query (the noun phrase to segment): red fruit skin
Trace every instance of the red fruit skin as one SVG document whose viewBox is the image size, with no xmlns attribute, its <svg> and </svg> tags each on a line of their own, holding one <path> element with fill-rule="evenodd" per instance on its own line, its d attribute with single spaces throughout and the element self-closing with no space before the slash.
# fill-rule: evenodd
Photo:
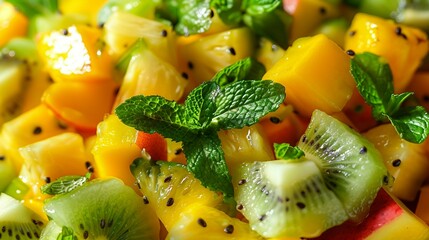
<svg viewBox="0 0 429 240">
<path fill-rule="evenodd" d="M 150 155 L 152 160 L 167 160 L 168 152 L 167 147 L 167 143 L 164 137 L 161 135 L 157 133 L 150 134 L 145 132 L 139 131 L 136 139 L 136 143 L 139 148 L 143 150 L 144 149 Z"/>
<path fill-rule="evenodd" d="M 395 202 L 388 194 L 383 188 L 378 193 L 378 194 L 371 207 L 368 217 L 363 220 L 364 221 L 357 225 L 355 224 L 357 223 L 347 222 L 339 226 L 334 227 L 324 232 L 320 237 L 316 238 L 318 240 L 344 240 L 346 239 L 361 240 L 365 239 L 373 233 L 381 228 L 386 224 L 393 220 L 397 217 L 404 213 L 404 212 L 400 205 Z"/>
</svg>

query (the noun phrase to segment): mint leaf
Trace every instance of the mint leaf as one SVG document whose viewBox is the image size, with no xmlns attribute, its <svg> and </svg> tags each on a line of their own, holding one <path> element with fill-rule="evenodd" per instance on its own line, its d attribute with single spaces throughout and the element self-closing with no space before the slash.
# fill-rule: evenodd
<svg viewBox="0 0 429 240">
<path fill-rule="evenodd" d="M 201 181 L 203 185 L 214 191 L 221 190 L 225 195 L 225 197 L 233 197 L 233 188 L 231 182 L 231 180 L 225 160 L 223 151 L 221 146 L 221 142 L 215 131 L 212 131 L 206 134 L 189 142 L 183 142 L 183 150 L 187 158 L 187 167 L 189 171 L 193 173 L 195 177 Z M 214 158 L 217 161 L 213 161 Z"/>
<path fill-rule="evenodd" d="M 429 115 L 427 111 L 421 106 L 414 106 L 410 107 L 405 107 L 395 114 L 389 118 L 395 128 L 399 134 L 401 138 L 414 143 L 422 143 L 426 138 L 429 134 Z"/>
<path fill-rule="evenodd" d="M 220 87 L 214 82 L 205 82 L 199 86 L 194 89 L 188 96 L 185 102 L 186 115 L 192 123 L 202 128 L 206 128 L 212 120 L 213 114 L 216 110 L 215 100 L 220 91 Z"/>
<path fill-rule="evenodd" d="M 58 0 L 4 0 L 14 5 L 15 8 L 29 18 L 32 18 L 38 15 L 45 15 L 47 14 L 58 13 Z"/>
<path fill-rule="evenodd" d="M 282 85 L 268 80 L 261 81 L 255 80 L 250 80 L 248 81 L 238 81 L 226 86 L 216 100 L 217 109 L 212 120 L 211 126 L 216 129 L 224 129 L 241 128 L 245 126 L 249 126 L 258 122 L 261 117 L 277 109 L 280 104 L 284 101 L 285 95 L 285 90 Z"/>
<path fill-rule="evenodd" d="M 188 138 L 192 139 L 198 126 L 194 125 L 185 114 L 185 107 L 173 101 L 166 100 L 165 98 L 158 96 L 147 96 L 139 95 L 130 98 L 116 108 L 115 112 L 121 121 L 127 125 L 135 128 L 135 129 L 149 133 L 153 133 L 157 132 L 167 138 L 170 138 L 175 141 L 187 140 Z"/>
<path fill-rule="evenodd" d="M 366 52 L 355 56 L 351 61 L 351 72 L 357 84 L 357 88 L 364 99 L 372 108 L 372 114 L 375 119 L 379 121 L 390 121 L 402 139 L 415 143 L 420 143 L 424 141 L 429 134 L 428 125 L 429 127 L 429 117 L 427 112 L 423 107 L 419 106 L 408 107 L 403 105 L 404 101 L 414 94 L 410 92 L 394 94 L 393 77 L 389 65 L 381 58 L 374 54 Z"/>
<path fill-rule="evenodd" d="M 241 81 L 240 76 L 247 76 L 251 71 L 247 71 L 243 74 L 235 70 L 237 81 L 226 85 L 222 88 L 214 81 L 205 82 L 190 92 L 183 105 L 165 99 L 159 96 L 135 96 L 127 100 L 116 108 L 115 112 L 123 123 L 138 130 L 150 133 L 156 132 L 177 142 L 181 142 L 187 159 L 187 167 L 207 188 L 224 193 L 224 198 L 231 198 L 233 194 L 233 188 L 221 144 L 217 134 L 218 130 L 225 129 L 240 128 L 254 124 L 264 115 L 277 109 L 284 100 L 286 91 L 282 85 L 268 80 L 251 80 Z M 235 69 L 233 65 L 230 69 Z"/>
<path fill-rule="evenodd" d="M 224 23 L 231 26 L 238 26 L 241 21 L 242 15 L 240 7 L 241 7 L 240 2 L 235 0 L 211 0 L 210 2 L 210 6 L 215 9 L 215 10 L 223 22 Z"/>
<path fill-rule="evenodd" d="M 391 71 L 389 66 L 386 62 L 381 62 L 380 57 L 371 53 L 363 53 L 355 56 L 351 61 L 351 72 L 357 84 L 357 88 L 364 99 L 373 109 L 374 119 L 382 121 L 386 119 L 383 113 L 387 113 L 388 104 L 394 91 L 393 88 L 393 80 Z"/>
<path fill-rule="evenodd" d="M 256 80 L 260 80 L 266 71 L 264 65 L 259 62 L 253 58 L 249 57 L 240 60 L 233 64 L 222 69 L 210 80 L 215 82 L 222 87 L 226 86 L 228 84 L 241 80 L 247 80 L 251 79 Z"/>
<path fill-rule="evenodd" d="M 278 143 L 274 143 L 274 148 L 276 159 L 288 160 L 289 159 L 298 159 L 306 154 L 298 147 L 291 146 L 291 145 L 287 143 L 283 143 L 279 144 Z"/>
<path fill-rule="evenodd" d="M 246 9 L 246 12 L 251 15 L 255 15 L 272 12 L 275 9 L 280 6 L 281 6 L 282 2 L 281 0 L 243 0 L 242 7 L 244 9 Z"/>
<path fill-rule="evenodd" d="M 405 100 L 406 100 L 411 96 L 414 94 L 411 92 L 403 92 L 405 93 L 395 94 L 391 93 L 391 97 L 387 105 L 386 112 L 389 113 L 394 113 L 398 111 Z"/>
<path fill-rule="evenodd" d="M 287 14 L 283 9 L 277 9 L 271 12 L 265 12 L 257 14 L 244 14 L 243 19 L 244 23 L 254 32 L 258 35 L 266 38 L 272 41 L 276 44 L 285 49 L 288 47 L 288 32 L 290 25 L 292 21 L 292 17 Z"/>
<path fill-rule="evenodd" d="M 199 33 L 203 33 L 209 29 L 212 21 L 210 15 L 211 15 L 210 2 L 209 0 L 181 0 L 178 6 L 179 13 L 178 16 L 178 22 L 175 27 L 175 31 L 182 35 L 186 36 Z"/>
<path fill-rule="evenodd" d="M 87 176 L 63 176 L 52 182 L 42 186 L 41 189 L 42 193 L 52 195 L 56 195 L 60 194 L 67 193 L 81 186 L 88 181 L 89 181 L 90 175 L 90 174 L 85 175 Z"/>
<path fill-rule="evenodd" d="M 73 229 L 71 228 L 66 227 L 68 226 L 63 226 L 62 228 L 62 232 L 60 233 L 56 239 L 59 240 L 78 240 L 77 236 L 75 235 Z"/>
</svg>

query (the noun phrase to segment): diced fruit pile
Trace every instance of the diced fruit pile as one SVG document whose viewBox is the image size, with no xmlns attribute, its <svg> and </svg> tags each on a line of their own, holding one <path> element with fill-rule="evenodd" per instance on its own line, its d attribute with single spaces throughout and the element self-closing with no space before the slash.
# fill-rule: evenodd
<svg viewBox="0 0 429 240">
<path fill-rule="evenodd" d="M 298 240 L 429 239 L 429 91 L 429 3 L 422 1 L 379 0 L 375 1 L 333 0 L 176 1 L 142 0 L 0 0 L 0 239 L 247 239 Z"/>
</svg>

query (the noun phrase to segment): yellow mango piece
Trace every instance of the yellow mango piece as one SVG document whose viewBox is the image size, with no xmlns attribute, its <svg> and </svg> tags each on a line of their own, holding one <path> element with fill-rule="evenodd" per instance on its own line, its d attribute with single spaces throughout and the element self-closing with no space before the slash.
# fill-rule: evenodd
<svg viewBox="0 0 429 240">
<path fill-rule="evenodd" d="M 102 121 L 105 115 L 111 112 L 115 96 L 114 94 L 116 85 L 113 81 L 95 82 L 84 82 L 69 81 L 65 82 L 57 82 L 51 85 L 44 93 L 42 97 L 42 102 L 52 109 L 57 116 L 65 122 L 73 126 L 82 133 L 95 134 L 98 123 Z"/>
<path fill-rule="evenodd" d="M 73 25 L 66 29 L 47 32 L 41 34 L 37 41 L 37 48 L 42 61 L 45 65 L 53 80 L 57 82 L 62 81 L 98 81 L 111 80 L 113 71 L 111 61 L 106 51 L 104 51 L 102 43 L 100 39 L 102 33 L 100 29 L 95 28 L 83 25 Z"/>
<path fill-rule="evenodd" d="M 283 4 L 285 11 L 293 17 L 293 20 L 291 25 L 290 40 L 291 42 L 301 37 L 305 37 L 313 35 L 312 33 L 321 25 L 323 21 L 333 18 L 338 17 L 340 14 L 339 7 L 333 4 L 328 1 L 320 0 L 283 0 Z"/>
<path fill-rule="evenodd" d="M 101 177 L 113 176 L 121 179 L 126 184 L 133 187 L 138 193 L 138 190 L 135 184 L 135 179 L 130 170 L 129 167 L 136 158 L 141 157 L 141 149 L 136 144 L 137 130 L 122 123 L 116 115 L 112 114 L 107 117 L 98 125 L 96 141 L 93 147 L 92 152 L 94 158 L 98 176 Z"/>
<path fill-rule="evenodd" d="M 315 36 L 302 38 L 295 41 L 292 46 L 288 48 L 282 58 L 270 69 L 266 73 L 262 79 L 273 80 L 285 86 L 286 96 L 286 102 L 290 103 L 298 113 L 306 117 L 310 117 L 312 112 L 316 109 L 321 110 L 329 114 L 340 111 L 351 97 L 355 83 L 350 73 L 350 57 L 334 42 L 324 35 L 320 34 Z"/>
<path fill-rule="evenodd" d="M 427 35 L 421 30 L 396 23 L 391 20 L 387 20 L 382 18 L 361 13 L 357 13 L 354 17 L 345 39 L 345 44 L 344 49 L 352 49 L 355 53 L 370 52 L 376 54 L 385 58 L 389 64 L 392 72 L 395 92 L 402 92 L 407 86 L 416 70 L 420 65 L 422 60 L 428 51 L 428 42 Z"/>
<path fill-rule="evenodd" d="M 0 3 L 0 47 L 4 46 L 8 42 L 13 38 L 18 37 L 22 37 L 26 35 L 28 24 L 28 19 L 21 13 L 16 10 L 12 4 L 4 1 Z"/>
</svg>

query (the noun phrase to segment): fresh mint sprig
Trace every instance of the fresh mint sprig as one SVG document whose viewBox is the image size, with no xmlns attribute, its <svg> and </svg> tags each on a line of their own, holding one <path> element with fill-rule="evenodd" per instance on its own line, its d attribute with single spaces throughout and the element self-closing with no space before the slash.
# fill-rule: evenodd
<svg viewBox="0 0 429 240">
<path fill-rule="evenodd" d="M 41 189 L 42 193 L 52 195 L 56 195 L 60 194 L 67 193 L 81 186 L 87 182 L 88 182 L 91 176 L 91 173 L 88 173 L 84 176 L 63 176 L 52 182 L 42 186 Z"/>
<path fill-rule="evenodd" d="M 266 71 L 265 66 L 253 58 L 249 57 L 240 60 L 233 64 L 228 66 L 216 73 L 212 80 L 222 87 L 234 82 L 242 80 L 250 79 L 257 80 L 261 80 Z"/>
<path fill-rule="evenodd" d="M 182 142 L 182 146 L 187 159 L 187 168 L 209 189 L 222 192 L 227 197 L 233 197 L 233 188 L 221 145 L 221 142 L 217 134 L 218 130 L 240 128 L 257 123 L 262 116 L 277 109 L 284 100 L 286 91 L 282 85 L 268 80 L 254 80 L 236 81 L 222 87 L 215 80 L 206 82 L 193 90 L 187 97 L 183 105 L 170 101 L 159 96 L 135 96 L 127 100 L 116 108 L 115 112 L 122 122 L 138 130 L 150 133 L 156 132 L 177 142 Z"/>
<path fill-rule="evenodd" d="M 274 150 L 276 158 L 277 159 L 287 160 L 292 159 L 299 159 L 299 158 L 304 156 L 305 154 L 299 147 L 295 146 L 291 146 L 291 145 L 287 143 L 283 143 L 279 144 L 278 143 L 274 143 Z"/>
<path fill-rule="evenodd" d="M 62 230 L 59 234 L 56 239 L 59 240 L 78 240 L 78 239 L 73 230 L 73 229 L 63 225 Z"/>
<path fill-rule="evenodd" d="M 29 18 L 33 18 L 34 16 L 41 15 L 56 13 L 58 12 L 58 0 L 5 0 L 5 1 L 10 3 L 21 12 Z"/>
<path fill-rule="evenodd" d="M 394 94 L 393 79 L 389 65 L 382 59 L 378 56 L 367 51 L 366 53 L 358 54 L 351 60 L 351 72 L 356 82 L 357 88 L 364 99 L 372 108 L 372 114 L 375 119 L 382 122 L 390 121 L 402 139 L 415 143 L 421 143 L 426 139 L 429 134 L 429 115 L 423 106 L 403 106 L 404 101 L 414 94 L 411 92 L 407 92 L 398 94 Z"/>
<path fill-rule="evenodd" d="M 246 26 L 253 30 L 259 36 L 265 37 L 271 40 L 275 43 L 284 48 L 288 47 L 288 29 L 292 19 L 282 8 L 282 0 L 180 0 L 178 1 L 168 1 L 164 4 L 158 5 L 158 13 L 162 16 L 164 16 L 173 23 L 176 32 L 182 35 L 191 35 L 206 32 L 213 23 L 212 18 L 215 11 L 218 14 L 223 23 L 233 28 L 235 27 Z"/>
</svg>

